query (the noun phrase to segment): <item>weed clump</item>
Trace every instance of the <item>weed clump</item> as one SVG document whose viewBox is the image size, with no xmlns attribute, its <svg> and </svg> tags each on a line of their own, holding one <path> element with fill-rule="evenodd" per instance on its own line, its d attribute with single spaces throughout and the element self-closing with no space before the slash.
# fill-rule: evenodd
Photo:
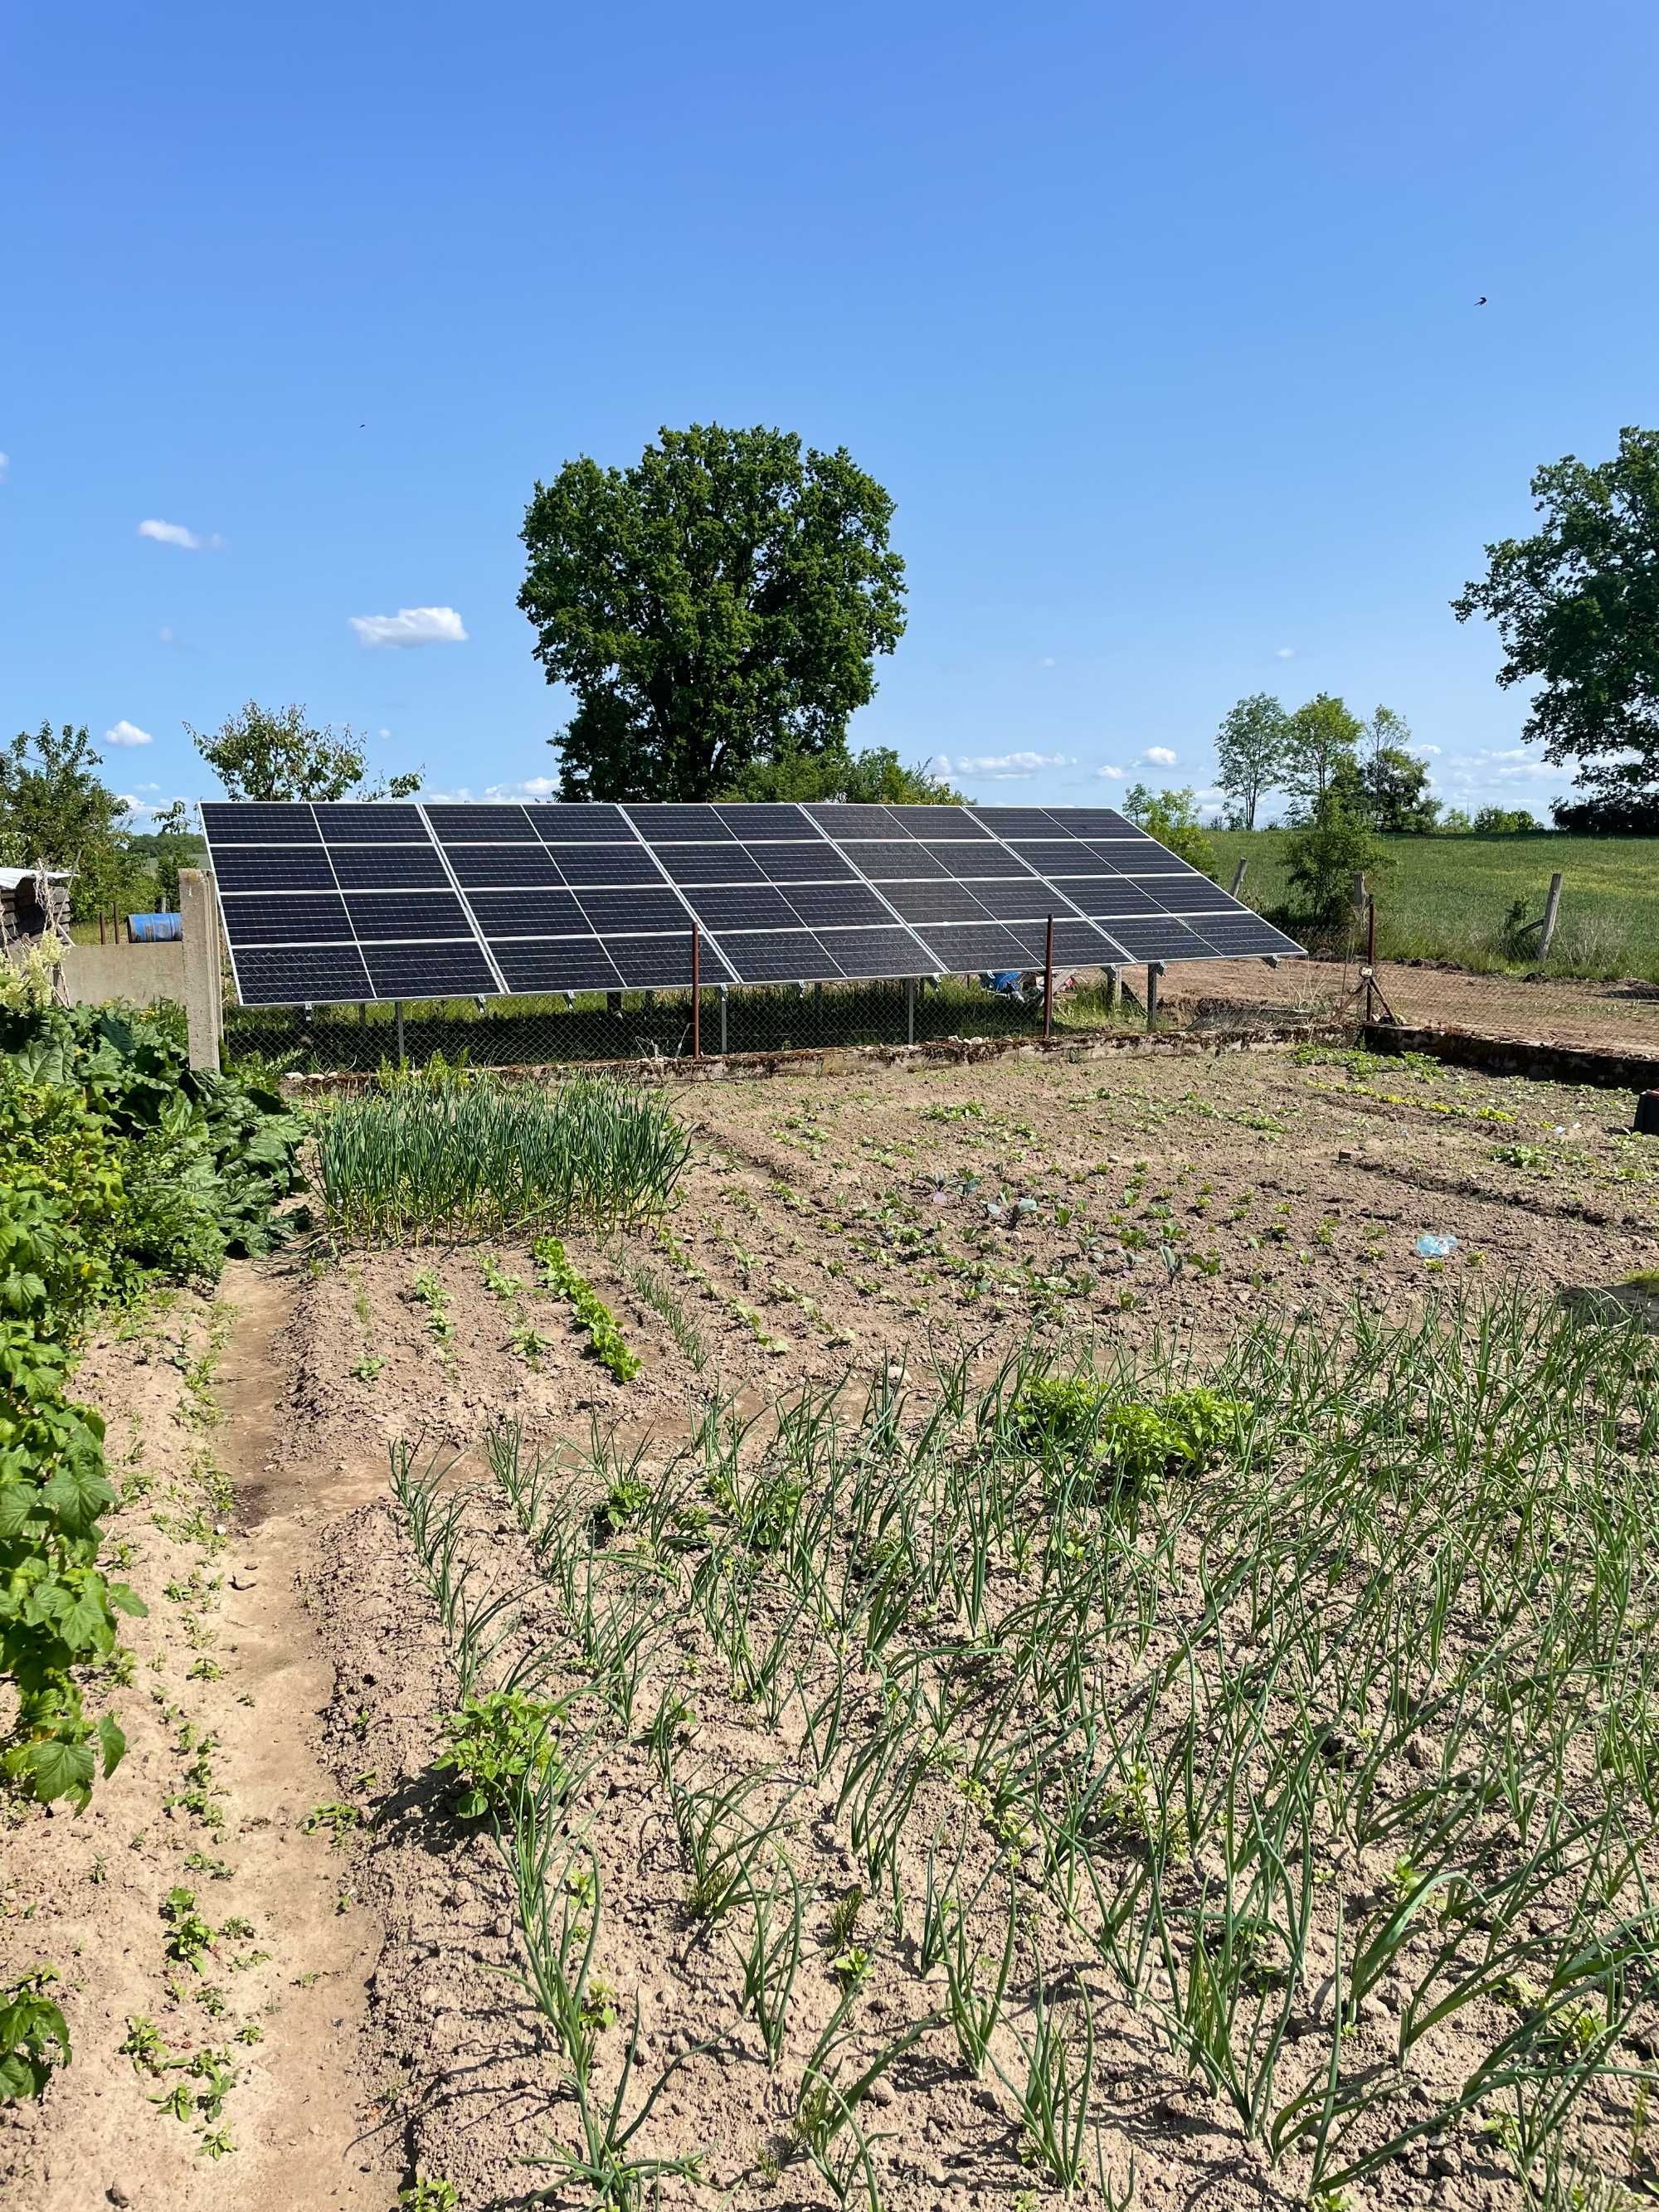
<svg viewBox="0 0 1659 2212">
<path fill-rule="evenodd" d="M 1014 1432 L 1027 1449 L 1039 1456 L 1073 1462 L 1083 1457 L 1096 1466 L 1100 1487 L 1122 1497 L 1153 1492 L 1168 1481 L 1199 1471 L 1215 1459 L 1251 1410 L 1248 1403 L 1200 1386 L 1174 1391 L 1150 1403 L 1114 1399 L 1112 1385 L 1098 1377 L 1085 1376 L 1032 1378 L 1023 1383 L 1012 1407 Z"/>
</svg>

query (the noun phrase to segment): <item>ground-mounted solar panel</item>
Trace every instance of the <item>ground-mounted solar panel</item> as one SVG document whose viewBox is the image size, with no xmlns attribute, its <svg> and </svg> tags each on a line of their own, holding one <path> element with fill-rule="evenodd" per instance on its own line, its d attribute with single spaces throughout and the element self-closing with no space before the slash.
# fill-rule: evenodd
<svg viewBox="0 0 1659 2212">
<path fill-rule="evenodd" d="M 945 971 L 929 947 L 913 938 L 906 928 L 892 927 L 884 928 L 822 929 L 815 933 L 819 942 L 836 961 L 842 974 L 850 979 L 937 975 Z"/>
<path fill-rule="evenodd" d="M 493 844 L 445 846 L 443 857 L 463 890 L 507 890 L 514 888 L 562 887 L 566 880 L 553 853 L 538 843 L 530 846 Z"/>
<path fill-rule="evenodd" d="M 292 944 L 319 945 L 337 942 L 350 945 L 355 940 L 344 900 L 337 892 L 299 892 L 275 900 L 257 892 L 224 893 L 221 902 L 227 936 L 234 946 Z"/>
<path fill-rule="evenodd" d="M 221 892 L 300 893 L 337 889 L 337 881 L 325 848 L 278 845 L 258 846 L 234 844 L 213 849 L 216 873 Z"/>
<path fill-rule="evenodd" d="M 769 878 L 761 856 L 731 839 L 723 843 L 702 842 L 694 844 L 665 846 L 653 848 L 653 858 L 676 884 L 690 886 L 718 884 L 763 884 Z"/>
<path fill-rule="evenodd" d="M 234 957 L 240 999 L 246 1005 L 289 1005 L 364 1001 L 375 996 L 361 951 L 353 944 L 313 946 L 250 947 Z"/>
<path fill-rule="evenodd" d="M 202 811 L 238 985 L 248 1003 L 684 987 L 690 981 L 691 931 L 702 931 L 701 975 L 711 985 L 931 975 L 1042 964 L 1051 919 L 1055 967 L 1297 955 L 1299 947 L 1111 808 L 856 805 L 339 803 L 210 802 Z"/>
<path fill-rule="evenodd" d="M 316 804 L 312 810 L 323 840 L 329 844 L 404 842 L 426 845 L 431 841 L 419 807 L 401 803 L 342 801 Z"/>
<path fill-rule="evenodd" d="M 763 931 L 731 935 L 724 940 L 738 981 L 745 983 L 801 982 L 842 980 L 844 972 L 836 960 L 811 932 L 799 928 L 787 931 Z"/>
<path fill-rule="evenodd" d="M 213 845 L 219 848 L 244 843 L 320 843 L 321 836 L 310 806 L 289 802 L 204 802 L 201 809 L 205 833 Z"/>
<path fill-rule="evenodd" d="M 495 957 L 510 994 L 532 995 L 548 993 L 616 992 L 623 989 L 622 978 L 603 947 L 591 936 L 540 940 L 502 940 L 494 945 Z"/>
</svg>

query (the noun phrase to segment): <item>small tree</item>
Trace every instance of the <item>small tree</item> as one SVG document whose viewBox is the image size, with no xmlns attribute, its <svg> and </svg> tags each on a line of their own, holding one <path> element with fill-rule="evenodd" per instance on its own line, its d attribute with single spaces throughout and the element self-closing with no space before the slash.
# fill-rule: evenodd
<svg viewBox="0 0 1659 2212">
<path fill-rule="evenodd" d="M 1429 774 L 1426 763 L 1401 748 L 1386 744 L 1372 751 L 1363 763 L 1340 762 L 1330 787 L 1347 810 L 1368 820 L 1374 830 L 1389 834 L 1425 834 L 1434 830 L 1441 804 L 1427 793 Z"/>
<path fill-rule="evenodd" d="M 37 733 L 21 732 L 0 750 L 0 854 L 10 865 L 26 866 L 40 860 L 52 867 L 81 872 L 118 844 L 122 801 L 101 780 L 100 763 L 87 728 L 43 722 Z"/>
<path fill-rule="evenodd" d="M 1255 830 L 1258 805 L 1267 792 L 1278 784 L 1285 768 L 1290 738 L 1290 719 L 1280 702 L 1270 694 L 1259 693 L 1240 699 L 1224 717 L 1217 737 L 1218 787 L 1234 802 L 1233 821 L 1237 827 Z"/>
<path fill-rule="evenodd" d="M 1121 810 L 1127 817 L 1190 866 L 1214 878 L 1217 863 L 1214 848 L 1200 819 L 1193 787 L 1156 792 L 1139 782 L 1127 792 Z"/>
<path fill-rule="evenodd" d="M 1352 763 L 1366 728 L 1338 696 L 1321 692 L 1289 715 L 1285 760 L 1280 781 L 1294 802 L 1293 819 L 1310 820 L 1316 814 L 1343 762 Z"/>
<path fill-rule="evenodd" d="M 231 799 L 262 801 L 336 801 L 348 798 L 368 799 L 408 798 L 421 787 L 419 772 L 397 775 L 384 782 L 366 782 L 368 763 L 364 738 L 347 725 L 337 737 L 331 725 L 315 727 L 308 724 L 306 706 L 297 702 L 271 711 L 252 700 L 206 736 L 185 723 L 187 733 Z"/>
<path fill-rule="evenodd" d="M 1352 912 L 1353 878 L 1360 872 L 1376 873 L 1389 863 L 1365 819 L 1346 803 L 1340 788 L 1326 792 L 1305 822 L 1287 838 L 1285 852 L 1293 910 L 1319 928 L 1337 928 Z"/>
<path fill-rule="evenodd" d="M 891 748 L 870 748 L 854 754 L 840 748 L 816 755 L 791 751 L 750 764 L 717 796 L 726 800 L 817 802 L 841 800 L 860 803 L 963 805 L 963 796 L 923 764 L 906 766 Z"/>
<path fill-rule="evenodd" d="M 1477 811 L 1472 824 L 1474 833 L 1484 836 L 1517 836 L 1544 832 L 1546 825 L 1524 809 L 1509 809 L 1489 804 Z"/>
</svg>

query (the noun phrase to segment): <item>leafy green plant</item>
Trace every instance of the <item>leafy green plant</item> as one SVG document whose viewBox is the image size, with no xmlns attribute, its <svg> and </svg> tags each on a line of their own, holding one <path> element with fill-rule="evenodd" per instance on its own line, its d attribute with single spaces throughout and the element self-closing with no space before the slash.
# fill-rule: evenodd
<svg viewBox="0 0 1659 2212">
<path fill-rule="evenodd" d="M 434 1770 L 453 1778 L 454 1810 L 459 1818 L 471 1821 L 507 1810 L 520 1791 L 551 1781 L 556 1796 L 562 1794 L 556 1723 L 561 1705 L 514 1690 L 492 1692 L 470 1698 L 442 1717 L 440 1724 L 447 1747 Z"/>
<path fill-rule="evenodd" d="M 1028 1448 L 1042 1455 L 1087 1457 L 1099 1468 L 1102 1483 L 1126 1496 L 1181 1474 L 1194 1472 L 1211 1461 L 1250 1413 L 1248 1405 L 1202 1386 L 1179 1390 L 1147 1403 L 1115 1397 L 1113 1385 L 1086 1374 L 1068 1378 L 1029 1377 L 1018 1390 L 1012 1408 L 1012 1428 Z"/>
<path fill-rule="evenodd" d="M 546 1286 L 567 1299 L 589 1338 L 591 1353 L 622 1382 L 629 1380 L 640 1369 L 640 1358 L 628 1347 L 611 1311 L 569 1261 L 559 1239 L 551 1236 L 538 1238 L 532 1248 Z"/>
<path fill-rule="evenodd" d="M 0 2100 L 9 2102 L 41 2096 L 52 2073 L 71 2063 L 72 2053 L 67 2025 L 59 2005 L 46 1993 L 58 1978 L 53 1969 L 41 1966 L 0 1990 Z"/>
</svg>

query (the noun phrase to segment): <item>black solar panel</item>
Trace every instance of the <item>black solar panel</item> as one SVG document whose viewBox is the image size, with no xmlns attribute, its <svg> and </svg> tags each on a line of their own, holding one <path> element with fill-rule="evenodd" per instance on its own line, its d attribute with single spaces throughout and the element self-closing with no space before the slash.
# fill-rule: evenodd
<svg viewBox="0 0 1659 2212">
<path fill-rule="evenodd" d="M 337 880 L 323 847 L 231 845 L 215 851 L 216 874 L 222 892 L 251 891 L 282 893 L 335 889 Z"/>
<path fill-rule="evenodd" d="M 834 957 L 809 931 L 793 930 L 736 935 L 726 940 L 726 953 L 740 982 L 803 981 L 840 979 L 844 974 Z"/>
<path fill-rule="evenodd" d="M 919 957 L 915 940 L 905 929 L 891 927 L 884 928 L 821 930 L 816 933 L 822 945 L 836 960 L 842 974 L 851 979 L 939 973 L 940 966 L 925 947 Z"/>
<path fill-rule="evenodd" d="M 457 880 L 465 890 L 559 885 L 565 880 L 553 853 L 540 846 L 480 845 L 445 847 L 445 856 Z"/>
<path fill-rule="evenodd" d="M 236 956 L 235 962 L 240 998 L 246 1005 L 284 1005 L 362 1001 L 375 996 L 361 952 L 352 945 L 253 948 Z"/>
<path fill-rule="evenodd" d="M 403 1000 L 495 994 L 499 988 L 481 949 L 471 940 L 465 943 L 403 944 L 373 944 L 363 947 L 362 953 L 376 997 Z"/>
<path fill-rule="evenodd" d="M 333 941 L 353 942 L 354 937 L 343 900 L 336 893 L 301 893 L 273 900 L 257 892 L 227 894 L 221 901 L 227 938 L 234 951 L 243 945 L 270 944 L 319 945 Z"/>
<path fill-rule="evenodd" d="M 588 925 L 574 893 L 566 890 L 538 889 L 475 891 L 470 894 L 469 903 L 480 931 L 492 945 L 501 939 L 586 933 Z"/>
<path fill-rule="evenodd" d="M 448 888 L 449 880 L 436 849 L 410 845 L 331 846 L 327 854 L 342 890 Z"/>
<path fill-rule="evenodd" d="M 459 900 L 452 891 L 428 894 L 353 893 L 344 902 L 356 938 L 362 943 L 376 940 L 463 939 L 473 942 L 473 928 Z"/>
<path fill-rule="evenodd" d="M 574 886 L 612 887 L 635 884 L 661 885 L 663 878 L 652 852 L 638 844 L 591 843 L 557 846 L 552 854 L 566 882 Z"/>
<path fill-rule="evenodd" d="M 361 802 L 319 803 L 313 810 L 322 836 L 328 843 L 386 842 L 429 843 L 429 836 L 418 808 L 411 805 Z"/>
<path fill-rule="evenodd" d="M 525 808 L 516 805 L 429 805 L 423 811 L 441 844 L 491 842 L 536 842 L 537 833 Z"/>
<path fill-rule="evenodd" d="M 619 991 L 623 981 L 604 949 L 592 937 L 547 941 L 501 942 L 495 946 L 495 957 L 510 993 L 532 994 L 550 992 Z"/>
<path fill-rule="evenodd" d="M 205 802 L 201 808 L 205 833 L 215 847 L 246 843 L 278 842 L 286 843 L 321 842 L 310 806 L 289 803 L 239 802 Z"/>
<path fill-rule="evenodd" d="M 240 991 L 249 1004 L 601 989 L 682 988 L 689 982 L 693 919 L 702 928 L 702 975 L 708 984 L 927 975 L 1040 965 L 1051 916 L 1056 966 L 1297 955 L 1298 947 L 1110 808 L 737 805 L 414 805 L 345 801 L 325 804 L 209 803 L 202 810 Z"/>
</svg>

